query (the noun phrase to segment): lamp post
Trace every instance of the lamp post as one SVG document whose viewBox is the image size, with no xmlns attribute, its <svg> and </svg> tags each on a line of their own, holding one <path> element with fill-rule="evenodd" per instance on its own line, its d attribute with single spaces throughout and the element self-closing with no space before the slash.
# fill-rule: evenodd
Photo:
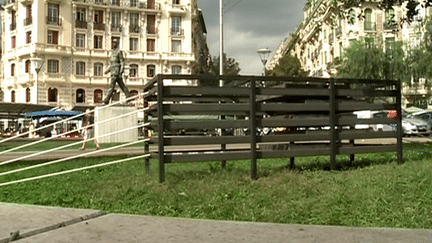
<svg viewBox="0 0 432 243">
<path fill-rule="evenodd" d="M 31 58 L 30 60 L 33 64 L 34 69 L 36 74 L 35 82 L 35 86 L 34 91 L 36 98 L 36 104 L 38 104 L 38 74 L 42 68 L 45 60 L 42 58 Z"/>
<path fill-rule="evenodd" d="M 269 56 L 271 52 L 271 50 L 267 48 L 265 48 L 257 50 L 258 53 L 260 57 L 262 64 L 263 62 L 264 69 L 263 69 L 264 71 L 263 76 L 265 76 L 266 70 L 266 64 Z"/>
</svg>

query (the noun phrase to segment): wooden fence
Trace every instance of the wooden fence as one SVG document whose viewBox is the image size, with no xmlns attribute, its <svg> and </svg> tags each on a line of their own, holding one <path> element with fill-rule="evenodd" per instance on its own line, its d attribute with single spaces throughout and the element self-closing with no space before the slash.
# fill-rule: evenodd
<svg viewBox="0 0 432 243">
<path fill-rule="evenodd" d="M 222 161 L 223 166 L 227 160 L 251 159 L 251 178 L 257 178 L 257 159 L 264 158 L 285 157 L 290 158 L 293 166 L 295 156 L 329 155 L 331 159 L 331 169 L 335 168 L 337 154 L 348 154 L 353 161 L 355 153 L 386 152 L 397 152 L 398 162 L 402 163 L 401 92 L 400 82 L 389 80 L 334 79 L 245 76 L 230 77 L 175 75 L 159 75 L 145 85 L 144 106 L 150 109 L 145 114 L 145 120 L 156 133 L 151 141 L 158 144 L 157 156 L 159 160 L 159 182 L 165 181 L 165 164 L 180 162 L 211 161 Z M 396 116 L 392 119 L 385 117 L 358 119 L 354 112 L 365 111 L 390 111 L 396 111 Z M 356 139 L 368 139 L 370 138 L 395 138 L 397 143 L 384 145 L 378 144 L 356 144 Z M 356 129 L 356 126 L 371 127 L 375 125 L 390 128 L 376 131 L 372 129 Z M 208 86 L 209 83 L 218 83 L 220 78 L 224 83 L 223 87 Z M 149 148 L 147 143 L 145 149 L 148 154 Z M 148 131 L 143 132 L 148 137 Z M 183 84 L 177 86 L 171 84 Z"/>
</svg>

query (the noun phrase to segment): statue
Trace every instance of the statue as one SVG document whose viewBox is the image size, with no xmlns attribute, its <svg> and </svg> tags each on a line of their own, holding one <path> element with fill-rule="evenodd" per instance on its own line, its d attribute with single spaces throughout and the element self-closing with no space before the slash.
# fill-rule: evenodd
<svg viewBox="0 0 432 243">
<path fill-rule="evenodd" d="M 104 104 L 108 104 L 112 96 L 115 88 L 116 82 L 125 94 L 128 99 L 131 96 L 129 91 L 125 84 L 124 83 L 122 77 L 124 69 L 124 58 L 123 53 L 119 48 L 119 44 L 117 40 L 113 40 L 113 49 L 112 54 L 110 58 L 110 65 L 105 72 L 105 74 L 110 73 L 111 73 L 111 79 L 108 93 L 106 97 L 103 101 Z"/>
</svg>

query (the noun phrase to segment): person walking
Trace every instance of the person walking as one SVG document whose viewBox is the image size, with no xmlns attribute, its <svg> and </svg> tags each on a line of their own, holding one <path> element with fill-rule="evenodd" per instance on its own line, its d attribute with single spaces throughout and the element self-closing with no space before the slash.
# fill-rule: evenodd
<svg viewBox="0 0 432 243">
<path fill-rule="evenodd" d="M 84 140 L 82 145 L 81 150 L 85 150 L 86 145 L 89 139 L 95 138 L 94 137 L 94 117 L 90 109 L 87 109 L 86 112 L 84 123 Z M 101 148 L 96 137 L 93 141 L 96 146 L 96 150 L 98 150 Z"/>
</svg>

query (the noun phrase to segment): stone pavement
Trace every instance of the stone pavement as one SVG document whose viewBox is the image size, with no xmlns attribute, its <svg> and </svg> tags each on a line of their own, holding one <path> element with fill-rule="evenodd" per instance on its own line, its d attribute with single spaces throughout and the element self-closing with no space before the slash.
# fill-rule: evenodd
<svg viewBox="0 0 432 243">
<path fill-rule="evenodd" d="M 46 243 L 55 242 L 117 242 L 186 243 L 211 242 L 219 243 L 290 242 L 294 243 L 325 242 L 339 243 L 352 242 L 368 242 L 391 243 L 400 242 L 419 243 L 432 242 L 432 230 L 412 229 L 366 228 L 296 225 L 206 220 L 141 216 L 118 214 L 109 214 L 96 210 L 68 209 L 64 208 L 0 203 L 0 243 L 9 242 L 10 232 L 20 231 L 21 238 L 16 242 L 42 242 Z"/>
</svg>

